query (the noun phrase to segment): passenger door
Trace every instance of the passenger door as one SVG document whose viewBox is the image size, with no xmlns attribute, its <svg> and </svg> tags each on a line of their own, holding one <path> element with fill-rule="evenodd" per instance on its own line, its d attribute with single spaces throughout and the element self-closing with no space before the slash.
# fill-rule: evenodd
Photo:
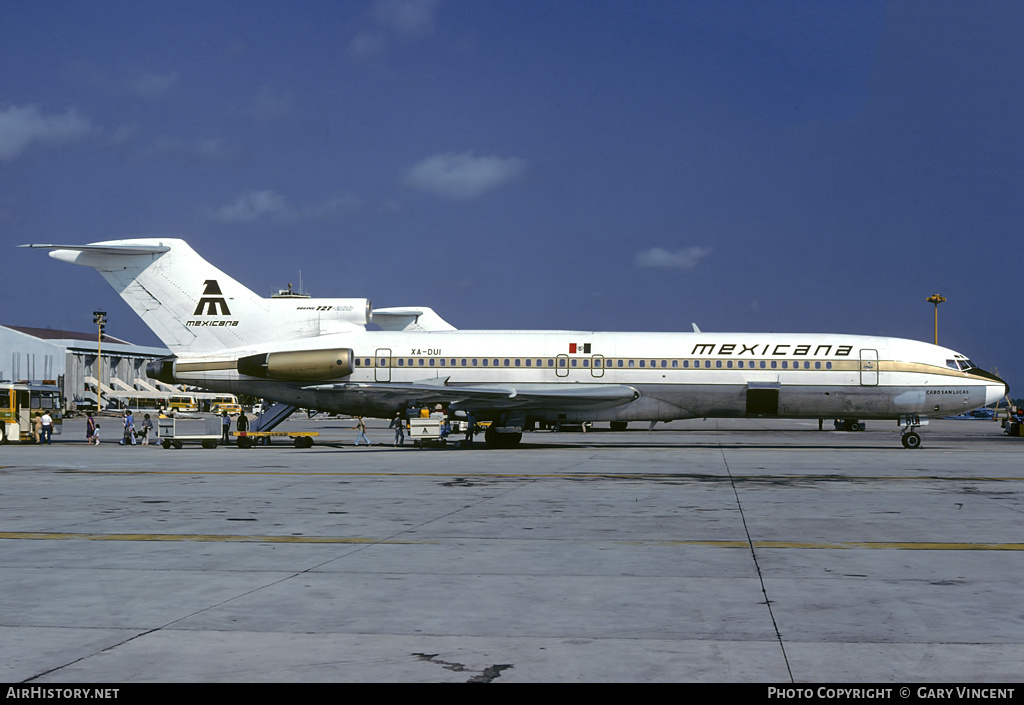
<svg viewBox="0 0 1024 705">
<path fill-rule="evenodd" d="M 375 377 L 375 381 L 382 382 L 391 382 L 391 374 L 390 369 L 391 349 L 385 348 L 377 348 L 375 355 L 375 361 L 374 365 Z"/>
<path fill-rule="evenodd" d="M 871 349 L 860 349 L 860 384 L 863 386 L 877 386 L 879 381 L 878 370 L 878 354 L 877 350 Z"/>
</svg>

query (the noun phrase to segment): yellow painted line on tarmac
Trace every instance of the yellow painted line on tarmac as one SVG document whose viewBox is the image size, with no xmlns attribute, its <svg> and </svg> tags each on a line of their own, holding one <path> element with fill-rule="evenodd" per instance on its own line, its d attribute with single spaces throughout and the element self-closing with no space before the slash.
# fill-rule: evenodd
<svg viewBox="0 0 1024 705">
<path fill-rule="evenodd" d="M 988 543 L 966 542 L 844 542 L 840 543 L 816 542 L 754 541 L 755 547 L 766 548 L 799 548 L 822 549 L 856 549 L 860 548 L 873 549 L 902 550 L 983 550 L 1018 551 L 1024 550 L 1024 543 Z"/>
<path fill-rule="evenodd" d="M 211 475 L 239 476 L 256 475 L 316 477 L 355 476 L 384 477 L 473 477 L 478 478 L 511 477 L 523 478 L 534 477 L 544 477 L 545 475 L 532 475 L 520 473 L 513 474 L 459 473 L 418 473 L 396 472 L 355 472 L 333 471 L 324 472 L 312 471 L 268 471 L 250 470 L 228 471 L 184 470 L 96 470 L 67 469 L 61 472 L 73 474 L 153 475 L 164 474 L 193 476 L 198 475 L 206 476 Z M 578 477 L 578 475 L 546 475 L 549 477 Z M 635 477 L 630 475 L 621 475 L 621 477 Z"/>
<path fill-rule="evenodd" d="M 281 536 L 265 535 L 225 535 L 203 534 L 117 534 L 34 532 L 0 532 L 0 539 L 29 540 L 86 540 L 109 541 L 228 542 L 255 542 L 325 544 L 410 544 L 435 543 L 431 541 L 406 541 L 360 537 Z"/>
<path fill-rule="evenodd" d="M 858 476 L 833 474 L 819 475 L 735 475 L 700 473 L 623 474 L 609 473 L 419 473 L 412 472 L 280 471 L 245 470 L 233 471 L 199 470 L 97 470 L 66 469 L 60 472 L 69 474 L 162 475 L 212 476 L 216 475 L 233 476 L 265 475 L 277 476 L 330 477 L 383 477 L 472 478 L 476 479 L 511 478 L 522 479 L 543 478 L 566 479 L 612 479 L 726 481 L 746 482 L 816 480 L 839 482 L 846 481 L 919 481 L 923 480 L 962 481 L 1024 481 L 1024 476 L 953 476 L 947 477 L 935 475 L 905 476 Z"/>
<path fill-rule="evenodd" d="M 865 549 L 892 550 L 948 550 L 971 551 L 1024 551 L 1024 543 L 935 542 L 814 542 L 792 541 L 753 541 L 754 548 L 771 549 Z M 686 545 L 722 548 L 749 548 L 747 541 L 717 541 L 683 540 L 681 541 L 635 542 L 638 545 L 649 545 L 655 543 L 662 545 Z"/>
<path fill-rule="evenodd" d="M 421 541 L 348 537 L 188 534 L 110 534 L 43 532 L 0 532 L 0 539 L 17 540 L 66 540 L 192 542 L 334 544 L 437 544 L 437 540 Z M 754 547 L 760 549 L 833 549 L 918 550 L 999 551 L 1024 551 L 1024 543 L 932 542 L 817 542 L 795 541 L 754 541 Z M 629 545 L 696 546 L 716 548 L 749 548 L 749 543 L 739 540 L 668 540 L 664 541 L 642 541 L 620 542 Z"/>
</svg>

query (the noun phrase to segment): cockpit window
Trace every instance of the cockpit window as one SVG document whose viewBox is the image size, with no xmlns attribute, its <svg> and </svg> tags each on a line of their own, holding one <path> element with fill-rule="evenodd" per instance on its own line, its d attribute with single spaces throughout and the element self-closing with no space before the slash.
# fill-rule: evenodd
<svg viewBox="0 0 1024 705">
<path fill-rule="evenodd" d="M 973 368 L 977 367 L 971 360 L 967 359 L 959 359 L 961 370 L 966 371 Z"/>
<path fill-rule="evenodd" d="M 946 359 L 946 366 L 954 370 L 958 370 L 960 369 L 958 365 L 956 360 L 952 359 Z"/>
</svg>

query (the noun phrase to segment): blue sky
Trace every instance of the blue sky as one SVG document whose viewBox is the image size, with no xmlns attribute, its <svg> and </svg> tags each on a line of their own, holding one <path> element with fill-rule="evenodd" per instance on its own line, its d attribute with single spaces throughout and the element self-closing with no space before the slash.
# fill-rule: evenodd
<svg viewBox="0 0 1024 705">
<path fill-rule="evenodd" d="M 940 342 L 999 372 L 1014 386 L 1024 384 L 1022 313 L 1016 293 L 1024 199 L 1024 4 L 1013 2 L 660 1 L 398 0 L 195 2 L 10 2 L 0 9 L 0 237 L 15 304 L 0 322 L 90 331 L 92 310 L 107 309 L 110 334 L 147 345 L 156 339 L 96 274 L 12 246 L 28 242 L 80 243 L 125 237 L 180 236 L 230 274 L 263 295 L 299 279 L 315 297 L 370 297 L 376 306 L 429 305 L 457 327 L 607 330 L 690 330 L 691 320 L 707 331 L 843 332 L 932 339 L 932 293 L 949 298 L 940 308 Z"/>
</svg>

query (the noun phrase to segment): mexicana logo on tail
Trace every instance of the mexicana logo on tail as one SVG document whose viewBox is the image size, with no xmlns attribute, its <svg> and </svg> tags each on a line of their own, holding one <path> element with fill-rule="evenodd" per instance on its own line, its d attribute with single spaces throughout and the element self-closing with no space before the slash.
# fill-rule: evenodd
<svg viewBox="0 0 1024 705">
<path fill-rule="evenodd" d="M 231 315 L 228 306 L 217 281 L 215 280 L 207 280 L 204 282 L 205 288 L 203 294 L 198 303 L 193 315 Z"/>
</svg>

